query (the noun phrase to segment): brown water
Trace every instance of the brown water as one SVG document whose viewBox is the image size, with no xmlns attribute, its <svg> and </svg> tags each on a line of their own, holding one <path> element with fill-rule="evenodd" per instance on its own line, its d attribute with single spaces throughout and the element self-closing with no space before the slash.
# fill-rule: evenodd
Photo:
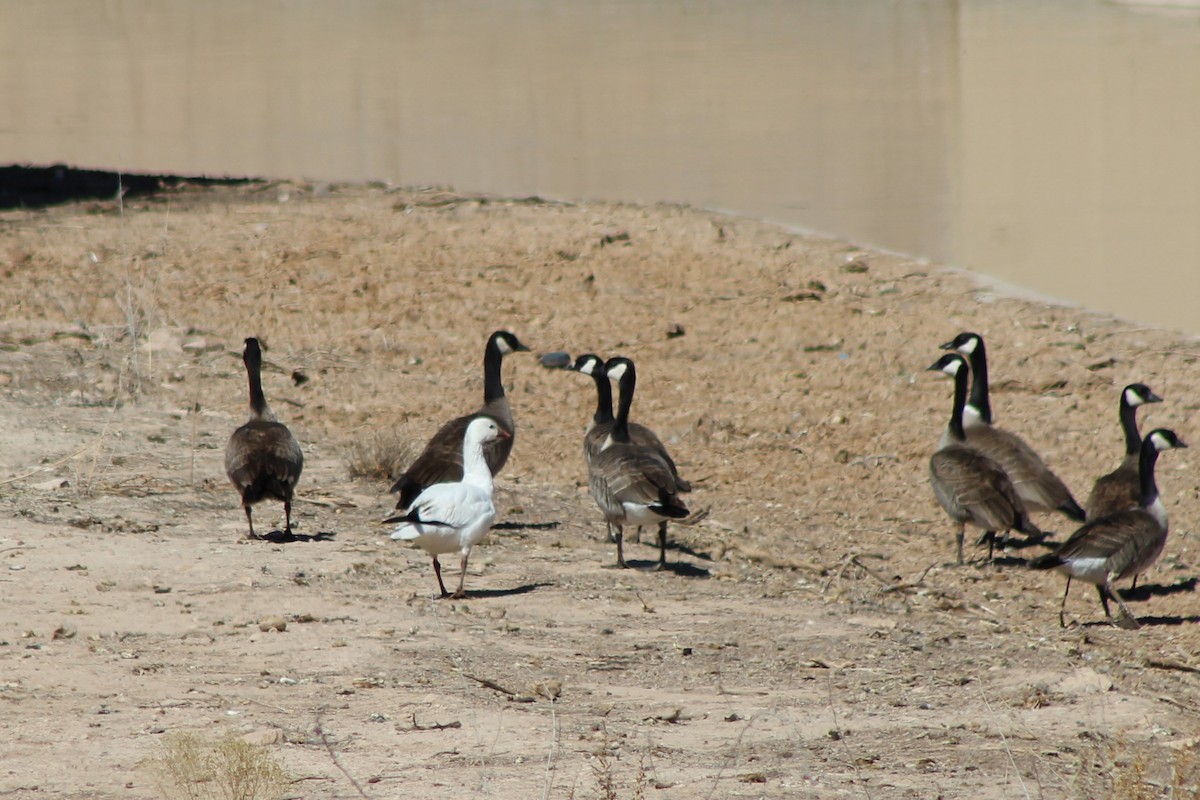
<svg viewBox="0 0 1200 800">
<path fill-rule="evenodd" d="M 1200 20 L 1195 11 L 1151 9 L 1084 0 L 807 0 L 405 0 L 207 0 L 203 3 L 106 0 L 61 0 L 55 3 L 6 3 L 0 11 L 0 161 L 190 174 L 284 176 L 457 186 L 460 190 L 646 202 L 663 200 L 734 211 L 956 264 L 1099 309 L 1200 333 L 1200 321 L 1191 309 L 1200 297 Z"/>
</svg>

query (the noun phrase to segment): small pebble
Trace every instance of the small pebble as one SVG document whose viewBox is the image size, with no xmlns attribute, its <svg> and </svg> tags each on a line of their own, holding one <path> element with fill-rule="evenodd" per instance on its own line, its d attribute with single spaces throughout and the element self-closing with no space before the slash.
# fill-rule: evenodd
<svg viewBox="0 0 1200 800">
<path fill-rule="evenodd" d="M 562 369 L 568 367 L 572 362 L 570 354 L 564 351 L 554 351 L 542 355 L 539 360 L 542 366 L 549 369 Z"/>
</svg>

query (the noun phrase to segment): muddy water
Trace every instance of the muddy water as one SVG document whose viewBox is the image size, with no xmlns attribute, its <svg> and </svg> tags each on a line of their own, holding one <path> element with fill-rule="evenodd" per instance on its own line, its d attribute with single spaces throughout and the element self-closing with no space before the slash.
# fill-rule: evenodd
<svg viewBox="0 0 1200 800">
<path fill-rule="evenodd" d="M 193 174 L 284 176 L 446 185 L 472 191 L 650 202 L 663 200 L 734 211 L 968 267 L 1049 295 L 1200 334 L 1200 161 L 1200 12 L 1078 0 L 860 0 L 492 0 L 208 0 L 204 3 L 109 0 L 61 0 L 55 3 L 6 3 L 0 13 L 0 161 Z"/>
</svg>

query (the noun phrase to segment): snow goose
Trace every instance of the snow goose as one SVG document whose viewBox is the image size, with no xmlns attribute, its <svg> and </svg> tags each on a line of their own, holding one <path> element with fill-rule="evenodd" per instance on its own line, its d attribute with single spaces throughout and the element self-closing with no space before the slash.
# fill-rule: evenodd
<svg viewBox="0 0 1200 800">
<path fill-rule="evenodd" d="M 1118 511 L 1088 522 L 1080 528 L 1058 549 L 1031 562 L 1031 568 L 1042 570 L 1056 569 L 1067 575 L 1067 584 L 1059 614 L 1060 626 L 1065 627 L 1065 605 L 1072 578 L 1077 578 L 1096 585 L 1107 619 L 1113 620 L 1108 601 L 1115 600 L 1123 616 L 1119 626 L 1134 629 L 1140 627 L 1136 619 L 1113 589 L 1113 582 L 1142 572 L 1156 561 L 1161 554 L 1168 536 L 1168 516 L 1158 492 L 1155 476 L 1155 466 L 1160 451 L 1188 446 L 1172 431 L 1160 428 L 1150 432 L 1141 444 L 1139 455 L 1140 500 L 1137 509 Z"/>
<path fill-rule="evenodd" d="M 627 567 L 623 553 L 623 530 L 625 525 L 659 525 L 659 558 L 656 569 L 665 569 L 666 563 L 667 523 L 669 519 L 682 519 L 690 513 L 679 497 L 679 485 L 670 461 L 655 448 L 632 441 L 628 419 L 636 380 L 636 373 L 632 360 L 616 356 L 603 366 L 606 377 L 617 379 L 621 388 L 618 412 L 605 438 L 589 463 L 589 490 L 613 532 L 617 547 L 617 566 Z"/>
<path fill-rule="evenodd" d="M 1160 398 L 1145 384 L 1135 383 L 1127 386 L 1122 391 L 1119 406 L 1119 418 L 1125 440 L 1125 457 L 1117 469 L 1097 479 L 1085 505 L 1088 521 L 1119 511 L 1136 508 L 1140 502 L 1139 458 L 1142 441 L 1138 429 L 1135 409 L 1142 404 L 1162 402 Z"/>
<path fill-rule="evenodd" d="M 486 461 L 485 448 L 488 443 L 511 438 L 512 434 L 503 428 L 499 420 L 479 415 L 467 424 L 461 447 L 463 473 L 459 481 L 451 483 L 436 483 L 426 488 L 414 499 L 406 514 L 385 519 L 384 523 L 400 523 L 391 535 L 391 539 L 412 541 L 432 556 L 433 565 L 442 597 L 461 598 L 465 596 L 464 583 L 470 551 L 488 532 L 496 516 L 493 500 L 493 475 Z M 438 555 L 461 552 L 461 571 L 457 591 L 451 596 L 443 583 Z"/>
<path fill-rule="evenodd" d="M 1041 538 L 1042 533 L 1029 519 L 1027 511 L 1004 469 L 992 458 L 969 445 L 964 433 L 963 414 L 967 391 L 968 368 L 963 356 L 954 353 L 945 355 L 928 369 L 944 372 L 954 377 L 954 399 L 949 423 L 930 462 L 930 482 L 937 500 L 946 512 L 958 525 L 956 536 L 958 564 L 963 564 L 963 542 L 966 524 L 983 529 L 990 545 L 994 542 L 995 532 L 1014 529 L 1031 537 Z"/>
<path fill-rule="evenodd" d="M 463 438 L 470 423 L 476 419 L 485 416 L 494 420 L 507 435 L 490 440 L 483 453 L 491 475 L 498 474 L 506 463 L 513 445 L 515 430 L 515 424 L 501 378 L 501 367 L 504 354 L 529 350 L 511 332 L 500 330 L 492 333 L 487 342 L 484 353 L 484 405 L 475 412 L 453 419 L 442 426 L 429 441 L 423 451 L 412 463 L 391 488 L 389 492 L 400 495 L 396 507 L 401 510 L 409 508 L 417 496 L 426 488 L 438 483 L 459 481 L 463 474 L 462 448 Z"/>
<path fill-rule="evenodd" d="M 265 399 L 261 381 L 262 352 L 257 338 L 246 338 L 244 344 L 243 360 L 248 374 L 250 413 L 249 420 L 234 431 L 227 443 L 225 454 L 225 469 L 229 479 L 240 494 L 249 526 L 248 539 L 260 538 L 254 533 L 251 506 L 269 496 L 284 503 L 286 533 L 291 534 L 290 511 L 294 490 L 303 470 L 303 454 L 298 443 L 287 427 L 278 421 Z"/>
<path fill-rule="evenodd" d="M 967 444 L 995 459 L 1010 477 L 1016 490 L 1029 511 L 1060 511 L 1075 521 L 1084 521 L 1085 514 L 1061 479 L 1052 472 L 1037 453 L 1020 436 L 993 425 L 989 396 L 986 350 L 982 337 L 978 333 L 964 332 L 951 341 L 941 345 L 941 349 L 958 351 L 970 359 L 972 377 L 970 399 L 964 407 L 963 418 Z"/>
</svg>

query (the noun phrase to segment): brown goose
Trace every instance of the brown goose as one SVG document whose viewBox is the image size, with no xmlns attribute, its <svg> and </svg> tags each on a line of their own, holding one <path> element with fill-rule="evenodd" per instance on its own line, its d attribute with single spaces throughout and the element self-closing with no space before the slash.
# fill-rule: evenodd
<svg viewBox="0 0 1200 800">
<path fill-rule="evenodd" d="M 1125 457 L 1117 469 L 1097 479 L 1085 505 L 1088 521 L 1119 511 L 1136 508 L 1140 501 L 1139 461 L 1141 442 L 1136 419 L 1136 408 L 1142 404 L 1162 402 L 1160 398 L 1145 384 L 1136 383 L 1126 386 L 1122 391 L 1119 406 L 1119 417 L 1126 444 Z"/>
<path fill-rule="evenodd" d="M 967 444 L 995 459 L 1010 477 L 1014 487 L 1029 511 L 1058 511 L 1077 521 L 1084 521 L 1085 514 L 1064 483 L 1047 466 L 1038 454 L 1020 437 L 1006 430 L 994 427 L 989 399 L 986 351 L 982 337 L 977 333 L 963 332 L 951 341 L 941 345 L 941 349 L 958 351 L 970 359 L 972 378 L 970 398 L 964 409 L 964 426 Z"/>
<path fill-rule="evenodd" d="M 634 443 L 631 439 L 628 420 L 636 377 L 634 365 L 629 359 L 617 357 L 610 360 L 602 367 L 606 376 L 617 378 L 621 389 L 617 415 L 599 450 L 589 461 L 589 489 L 613 533 L 617 548 L 617 567 L 627 567 L 623 554 L 623 529 L 626 524 L 645 525 L 657 524 L 659 528 L 659 558 L 656 569 L 665 569 L 666 563 L 667 520 L 688 517 L 689 511 L 678 496 L 679 490 L 672 466 L 656 448 Z"/>
<path fill-rule="evenodd" d="M 1115 600 L 1124 618 L 1116 624 L 1128 628 L 1138 628 L 1139 623 L 1113 589 L 1113 582 L 1142 572 L 1156 561 L 1164 548 L 1168 534 L 1168 516 L 1159 496 L 1155 478 L 1155 466 L 1159 452 L 1187 446 L 1174 432 L 1166 429 L 1155 429 L 1148 434 L 1142 443 L 1139 455 L 1140 499 L 1138 509 L 1118 511 L 1089 522 L 1080 528 L 1058 549 L 1031 562 L 1030 567 L 1041 570 L 1056 569 L 1067 575 L 1067 584 L 1059 614 L 1060 626 L 1065 627 L 1065 606 L 1072 578 L 1078 578 L 1096 585 L 1107 619 L 1113 620 L 1108 601 Z"/>
<path fill-rule="evenodd" d="M 515 434 L 515 424 L 501 379 L 501 368 L 503 356 L 510 353 L 529 350 L 512 333 L 502 330 L 492 333 L 487 342 L 484 355 L 484 404 L 475 412 L 454 419 L 446 423 L 431 437 L 424 450 L 412 463 L 391 488 L 390 493 L 399 494 L 396 509 L 407 510 L 425 488 L 438 483 L 459 482 L 463 476 L 462 448 L 467 427 L 476 417 L 485 416 L 495 419 L 507 436 L 488 441 L 484 446 L 484 456 L 492 475 L 498 474 L 506 463 L 512 448 Z"/>
<path fill-rule="evenodd" d="M 249 526 L 248 539 L 260 538 L 254 533 L 251 506 L 268 497 L 282 501 L 285 509 L 286 533 L 291 534 L 290 511 L 294 490 L 303 470 L 303 456 L 300 446 L 287 427 L 278 421 L 266 402 L 261 383 L 262 354 L 258 339 L 246 338 L 243 357 L 249 381 L 250 419 L 231 434 L 225 453 L 225 472 L 241 496 Z"/>
<path fill-rule="evenodd" d="M 1031 537 L 1040 538 L 1043 534 L 1029 519 L 1027 511 L 1003 468 L 995 460 L 967 444 L 963 426 L 963 411 L 967 394 L 968 366 L 960 354 L 946 354 L 928 369 L 944 372 L 955 378 L 952 412 L 947 429 L 930 461 L 930 480 L 936 499 L 946 512 L 959 525 L 956 534 L 958 564 L 963 564 L 963 541 L 966 524 L 970 524 L 983 530 L 990 545 L 994 543 L 995 532 L 1014 529 Z"/>
<path fill-rule="evenodd" d="M 597 407 L 585 433 L 584 446 L 585 463 L 589 463 L 602 448 L 615 422 L 612 407 L 612 396 L 611 385 L 604 369 L 604 362 L 598 355 L 588 353 L 580 356 L 566 368 L 593 377 L 597 393 Z M 667 463 L 675 477 L 677 492 L 686 493 L 691 491 L 690 483 L 679 476 L 677 468 L 667 449 L 655 432 L 643 425 L 630 421 L 627 428 L 632 444 L 649 447 L 657 452 Z"/>
</svg>

